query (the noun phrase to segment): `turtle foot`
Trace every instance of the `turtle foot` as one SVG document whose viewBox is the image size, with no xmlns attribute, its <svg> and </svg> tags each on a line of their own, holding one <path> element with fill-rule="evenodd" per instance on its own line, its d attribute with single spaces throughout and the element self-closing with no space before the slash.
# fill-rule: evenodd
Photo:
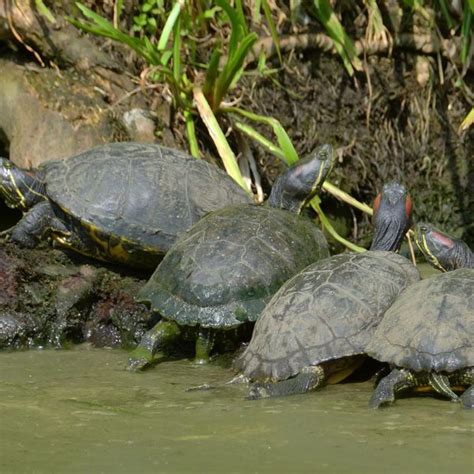
<svg viewBox="0 0 474 474">
<path fill-rule="evenodd" d="M 393 369 L 388 375 L 381 379 L 374 391 L 369 402 L 369 407 L 375 409 L 393 404 L 395 401 L 397 392 L 415 386 L 416 384 L 409 370 L 401 369 Z"/>
<path fill-rule="evenodd" d="M 153 360 L 152 355 L 141 347 L 137 347 L 131 354 L 128 360 L 127 369 L 131 372 L 137 372 L 145 369 L 151 365 Z"/>
<path fill-rule="evenodd" d="M 257 382 L 252 384 L 249 390 L 248 394 L 246 398 L 248 400 L 256 400 L 266 398 L 270 398 L 272 395 L 270 388 L 270 384 L 266 383 Z"/>
</svg>

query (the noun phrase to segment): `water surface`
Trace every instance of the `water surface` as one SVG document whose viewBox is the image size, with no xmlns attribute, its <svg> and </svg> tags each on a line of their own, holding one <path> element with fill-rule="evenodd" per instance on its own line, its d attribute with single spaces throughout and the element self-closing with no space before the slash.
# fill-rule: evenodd
<svg viewBox="0 0 474 474">
<path fill-rule="evenodd" d="M 0 472 L 71 473 L 79 472 L 130 473 L 218 472 L 259 473 L 273 472 L 344 473 L 431 473 L 474 472 L 474 413 L 457 404 L 428 397 L 401 399 L 393 407 L 376 412 L 366 407 L 372 388 L 370 383 L 342 384 L 325 388 L 319 392 L 273 400 L 245 401 L 246 386 L 228 386 L 209 391 L 185 392 L 186 388 L 205 382 L 226 381 L 231 375 L 230 371 L 215 365 L 197 366 L 186 360 L 165 362 L 144 373 L 132 374 L 123 369 L 128 355 L 122 350 L 95 349 L 81 346 L 69 351 L 42 350 L 0 354 L 0 370 L 2 381 L 0 388 Z"/>
</svg>

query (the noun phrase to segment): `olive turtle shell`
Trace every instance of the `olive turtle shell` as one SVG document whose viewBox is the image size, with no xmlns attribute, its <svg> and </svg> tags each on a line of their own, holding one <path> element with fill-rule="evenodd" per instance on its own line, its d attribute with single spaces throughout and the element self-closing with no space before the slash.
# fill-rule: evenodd
<svg viewBox="0 0 474 474">
<path fill-rule="evenodd" d="M 77 219 L 84 225 L 107 235 L 112 235 L 136 244 L 158 250 L 162 253 L 166 252 L 178 236 L 205 214 L 228 205 L 251 202 L 249 195 L 224 172 L 202 160 L 198 160 L 181 151 L 154 144 L 120 142 L 100 146 L 64 160 L 47 162 L 40 169 L 46 183 L 48 197 L 68 215 Z"/>
<path fill-rule="evenodd" d="M 252 339 L 245 351 L 235 362 L 235 367 L 250 378 L 276 381 L 283 380 L 298 374 L 304 367 L 318 365 L 324 362 L 364 353 L 366 345 L 385 312 L 402 290 L 419 279 L 418 270 L 404 257 L 392 252 L 380 251 L 370 251 L 360 254 L 342 254 L 314 263 L 285 283 L 267 305 L 256 324 Z"/>
<path fill-rule="evenodd" d="M 264 206 L 241 205 L 222 209 L 205 216 L 180 238 L 164 258 L 148 282 L 139 293 L 139 299 L 150 304 L 152 309 L 166 318 L 183 325 L 197 325 L 213 328 L 229 328 L 236 327 L 246 321 L 255 321 L 270 298 L 285 281 L 311 263 L 329 255 L 327 242 L 321 231 L 310 219 L 285 210 Z"/>
<path fill-rule="evenodd" d="M 474 269 L 465 268 L 437 275 L 420 281 L 406 289 L 386 313 L 367 347 L 367 353 L 378 360 L 416 371 L 453 372 L 462 368 L 474 366 Z"/>
</svg>

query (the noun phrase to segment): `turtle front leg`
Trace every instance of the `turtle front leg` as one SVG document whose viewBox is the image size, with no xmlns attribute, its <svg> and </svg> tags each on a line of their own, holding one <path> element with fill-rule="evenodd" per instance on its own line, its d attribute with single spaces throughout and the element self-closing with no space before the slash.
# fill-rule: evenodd
<svg viewBox="0 0 474 474">
<path fill-rule="evenodd" d="M 271 382 L 257 382 L 251 385 L 249 392 L 246 398 L 249 400 L 255 400 L 265 398 L 269 398 L 300 394 L 315 390 L 326 384 L 327 377 L 322 366 L 309 366 L 302 369 L 298 375 L 289 379 L 273 383 Z"/>
<path fill-rule="evenodd" d="M 152 329 L 145 333 L 139 344 L 131 353 L 128 363 L 128 370 L 133 371 L 141 370 L 149 366 L 152 362 L 155 354 L 165 345 L 170 343 L 181 335 L 181 329 L 179 325 L 172 321 L 162 320 L 155 325 Z"/>
<path fill-rule="evenodd" d="M 209 328 L 205 328 L 199 327 L 198 332 L 195 348 L 195 358 L 194 363 L 201 365 L 209 363 L 209 356 L 214 344 L 215 335 L 213 330 Z"/>
<path fill-rule="evenodd" d="M 35 247 L 41 239 L 48 235 L 52 231 L 54 231 L 68 235 L 69 231 L 63 223 L 56 217 L 53 209 L 49 201 L 42 201 L 32 207 L 12 229 L 11 236 L 12 240 L 26 247 L 31 248 Z"/>
<path fill-rule="evenodd" d="M 368 405 L 372 408 L 378 408 L 382 406 L 394 403 L 397 392 L 413 387 L 417 385 L 416 381 L 409 370 L 401 369 L 393 369 L 388 375 L 381 379 L 373 393 Z"/>
</svg>

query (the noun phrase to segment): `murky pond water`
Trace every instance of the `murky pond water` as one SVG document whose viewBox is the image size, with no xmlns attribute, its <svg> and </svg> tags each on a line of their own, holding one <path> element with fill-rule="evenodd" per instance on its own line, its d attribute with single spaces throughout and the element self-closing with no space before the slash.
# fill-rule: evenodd
<svg viewBox="0 0 474 474">
<path fill-rule="evenodd" d="M 90 472 L 120 473 L 225 472 L 259 473 L 263 472 L 400 473 L 429 473 L 472 472 L 474 468 L 474 413 L 455 404 L 427 397 L 402 399 L 393 407 L 378 411 L 367 409 L 371 383 L 331 385 L 320 392 L 274 400 L 245 401 L 246 386 L 228 386 L 209 391 L 185 392 L 186 388 L 205 382 L 226 381 L 230 375 L 229 370 L 215 365 L 196 366 L 187 361 L 165 362 L 144 373 L 132 374 L 123 369 L 128 355 L 122 350 L 102 350 L 81 346 L 69 351 L 44 350 L 0 354 L 0 473 L 33 472 L 37 473 Z"/>
</svg>

